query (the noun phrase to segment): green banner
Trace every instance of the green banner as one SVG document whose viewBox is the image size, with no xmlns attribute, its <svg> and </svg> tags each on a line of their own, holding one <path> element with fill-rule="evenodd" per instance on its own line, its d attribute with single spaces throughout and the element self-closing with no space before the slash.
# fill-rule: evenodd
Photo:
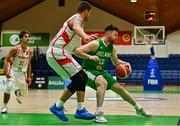
<svg viewBox="0 0 180 126">
<path fill-rule="evenodd" d="M 48 89 L 64 89 L 64 83 L 61 78 L 57 76 L 58 77 L 54 76 L 49 76 L 48 79 Z"/>
<path fill-rule="evenodd" d="M 31 33 L 31 36 L 29 42 L 29 46 L 49 46 L 49 33 Z M 20 34 L 18 33 L 2 33 L 1 38 L 2 47 L 3 46 L 13 46 L 19 44 L 20 40 L 18 36 Z"/>
</svg>

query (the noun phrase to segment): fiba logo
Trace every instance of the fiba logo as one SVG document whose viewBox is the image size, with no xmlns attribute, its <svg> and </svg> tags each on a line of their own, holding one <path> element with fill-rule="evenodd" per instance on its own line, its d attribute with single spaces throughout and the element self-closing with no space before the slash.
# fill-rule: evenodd
<svg viewBox="0 0 180 126">
<path fill-rule="evenodd" d="M 155 69 L 151 69 L 150 74 L 150 78 L 155 78 L 156 77 L 155 74 Z"/>
<path fill-rule="evenodd" d="M 14 34 L 10 36 L 9 40 L 11 45 L 15 45 L 19 44 L 20 40 L 18 35 Z"/>
</svg>

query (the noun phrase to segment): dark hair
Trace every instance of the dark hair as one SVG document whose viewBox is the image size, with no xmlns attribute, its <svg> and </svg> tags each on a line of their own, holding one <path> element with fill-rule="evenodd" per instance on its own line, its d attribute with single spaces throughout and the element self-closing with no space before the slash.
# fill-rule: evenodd
<svg viewBox="0 0 180 126">
<path fill-rule="evenodd" d="M 105 27 L 104 33 L 106 33 L 108 31 L 114 31 L 114 30 L 118 32 L 120 30 L 118 28 L 112 25 L 107 25 L 109 26 Z"/>
<path fill-rule="evenodd" d="M 30 32 L 28 31 L 21 31 L 19 34 L 19 38 L 23 38 L 24 35 L 27 34 L 30 36 Z"/>
<path fill-rule="evenodd" d="M 91 5 L 86 1 L 81 1 L 77 10 L 77 12 L 82 12 L 87 9 L 89 11 L 91 9 Z"/>
</svg>

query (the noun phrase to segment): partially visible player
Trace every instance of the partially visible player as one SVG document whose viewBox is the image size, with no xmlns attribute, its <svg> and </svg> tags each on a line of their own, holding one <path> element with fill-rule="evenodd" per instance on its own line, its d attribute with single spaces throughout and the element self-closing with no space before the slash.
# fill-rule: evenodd
<svg viewBox="0 0 180 126">
<path fill-rule="evenodd" d="M 28 46 L 28 42 L 30 37 L 30 33 L 27 31 L 21 31 L 19 35 L 20 40 L 20 44 L 14 47 L 12 47 L 6 56 L 4 63 L 4 68 L 7 80 L 7 88 L 5 93 L 4 94 L 4 104 L 2 108 L 1 113 L 3 114 L 8 112 L 8 109 L 7 104 L 10 98 L 10 94 L 11 90 L 17 89 L 15 92 L 16 98 L 19 103 L 22 103 L 22 97 L 26 95 L 27 93 L 29 83 L 30 85 L 31 83 L 31 62 L 32 52 Z"/>
<path fill-rule="evenodd" d="M 59 100 L 57 100 L 55 104 L 54 104 L 50 107 L 50 111 L 63 121 L 68 121 L 68 118 L 65 116 L 64 111 L 64 104 L 76 91 L 77 95 L 77 109 L 75 114 L 75 118 L 82 119 L 91 119 L 95 118 L 95 115 L 88 112 L 86 108 L 83 105 L 85 93 L 85 88 L 87 80 L 87 76 L 80 66 L 71 55 L 78 45 L 80 45 L 80 40 L 78 41 L 72 41 L 73 37 L 76 35 L 82 37 L 83 41 L 88 42 L 98 37 L 97 36 L 96 34 L 88 35 L 84 32 L 83 27 L 85 22 L 87 21 L 91 11 L 91 7 L 89 3 L 85 1 L 81 1 L 78 8 L 77 13 L 72 16 L 65 22 L 63 26 L 59 31 L 50 44 L 49 48 L 47 51 L 46 55 L 47 61 L 50 66 L 63 80 L 68 80 L 66 79 L 70 78 L 72 82 L 65 88 Z"/>
<path fill-rule="evenodd" d="M 97 90 L 96 96 L 97 98 L 97 103 L 96 116 L 95 121 L 99 123 L 106 123 L 107 121 L 104 117 L 102 106 L 103 104 L 105 92 L 106 90 L 110 89 L 121 96 L 121 97 L 133 106 L 135 107 L 136 113 L 145 116 L 150 116 L 149 114 L 145 112 L 141 106 L 135 102 L 135 101 L 130 95 L 126 89 L 119 83 L 108 73 L 104 70 L 104 65 L 110 57 L 114 65 L 116 65 L 116 66 L 120 64 L 128 65 L 129 69 L 129 71 L 131 71 L 131 67 L 129 63 L 121 60 L 117 58 L 116 50 L 115 49 L 113 45 L 113 43 L 117 40 L 118 36 L 118 30 L 115 26 L 111 25 L 110 25 L 105 28 L 105 29 L 103 37 L 99 39 L 93 41 L 76 49 L 75 54 L 76 55 L 82 58 L 83 58 L 82 67 L 85 69 L 88 76 L 88 80 L 87 84 L 92 88 L 96 90 Z"/>
</svg>

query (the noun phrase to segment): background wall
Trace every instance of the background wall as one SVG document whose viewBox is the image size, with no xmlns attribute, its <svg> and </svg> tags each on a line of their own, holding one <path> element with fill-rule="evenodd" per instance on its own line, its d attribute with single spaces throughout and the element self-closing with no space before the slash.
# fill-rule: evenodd
<svg viewBox="0 0 180 126">
<path fill-rule="evenodd" d="M 76 9 L 80 1 L 81 0 L 70 0 L 66 1 L 65 6 L 63 7 L 58 6 L 58 0 L 47 0 L 28 10 L 9 20 L 2 24 L 2 32 L 5 31 L 23 30 L 24 29 L 28 30 L 31 32 L 48 32 L 50 33 L 50 37 L 51 41 L 53 37 L 56 34 L 59 29 L 63 24 L 65 20 L 69 18 L 72 14 L 76 12 Z M 131 31 L 133 32 L 134 25 L 126 21 L 116 17 L 104 11 L 94 7 L 93 6 L 91 16 L 88 21 L 85 27 L 86 32 L 87 31 L 103 31 L 104 27 L 109 24 L 111 24 L 115 25 L 122 31 Z M 166 44 L 167 45 L 159 46 L 155 46 L 156 55 L 159 57 L 165 57 L 172 53 L 180 53 L 180 30 L 177 31 L 171 34 L 167 35 Z M 116 46 L 118 53 L 127 54 L 145 54 L 149 53 L 149 49 L 145 46 L 141 46 L 134 45 L 130 46 Z M 2 48 L 0 54 L 0 58 L 6 54 L 8 48 Z M 48 47 L 42 47 L 42 51 L 45 53 L 47 48 Z"/>
</svg>

